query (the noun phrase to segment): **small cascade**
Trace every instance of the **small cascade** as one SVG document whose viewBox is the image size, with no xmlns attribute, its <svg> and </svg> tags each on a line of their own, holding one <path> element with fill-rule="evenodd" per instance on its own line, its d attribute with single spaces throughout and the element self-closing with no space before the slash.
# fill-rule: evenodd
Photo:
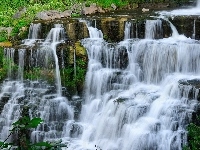
<svg viewBox="0 0 200 150">
<path fill-rule="evenodd" d="M 8 67 L 8 79 L 14 78 L 13 77 L 12 73 L 13 73 L 14 58 L 15 49 L 13 48 L 6 48 L 5 47 L 4 52 L 6 59 L 6 64 Z"/>
<path fill-rule="evenodd" d="M 29 30 L 28 39 L 25 39 L 24 41 L 24 45 L 28 45 L 29 46 L 35 43 L 35 41 L 39 39 L 39 36 L 41 32 L 41 23 L 36 24 L 32 23 L 31 24 L 29 28 Z"/>
<path fill-rule="evenodd" d="M 155 39 L 162 38 L 162 21 L 158 19 L 156 20 L 146 20 L 145 31 L 145 38 L 148 39 Z"/>
<path fill-rule="evenodd" d="M 25 53 L 25 49 L 19 49 L 18 51 L 19 59 L 18 72 L 18 80 L 23 81 L 24 66 L 24 59 Z"/>
<path fill-rule="evenodd" d="M 35 24 L 31 23 L 30 28 L 29 26 L 29 30 L 28 39 L 39 39 L 39 34 L 41 31 L 41 23 Z"/>
<path fill-rule="evenodd" d="M 89 36 L 90 38 L 94 38 L 99 39 L 97 38 L 103 39 L 103 35 L 102 31 L 97 29 L 96 26 L 96 19 L 95 22 L 95 27 L 93 27 L 91 26 L 91 22 L 86 20 L 78 20 L 81 22 L 85 22 L 87 26 L 89 32 Z"/>
<path fill-rule="evenodd" d="M 21 107 L 19 101 L 23 100 L 24 94 L 24 88 L 23 83 L 15 81 L 7 81 L 2 85 L 1 90 L 0 99 L 5 103 L 6 103 L 1 111 L 0 120 L 0 138 L 1 140 L 5 140 L 8 136 L 10 132 L 11 126 L 13 122 L 13 121 L 17 120 L 20 116 L 21 115 L 20 108 Z"/>
<path fill-rule="evenodd" d="M 60 24 L 56 24 L 54 28 L 52 28 L 47 36 L 47 37 L 44 43 L 45 43 L 44 47 L 45 49 L 47 48 L 51 54 L 52 52 L 53 54 L 53 55 L 55 63 L 55 75 L 57 91 L 58 96 L 61 96 L 62 89 L 61 82 L 60 71 L 58 62 L 58 58 L 56 52 L 56 46 L 61 43 L 64 42 L 65 38 L 65 34 L 63 26 Z"/>
<path fill-rule="evenodd" d="M 196 33 L 196 24 L 195 26 L 196 20 L 194 20 L 193 29 L 192 39 L 195 39 Z"/>
<path fill-rule="evenodd" d="M 130 39 L 130 34 L 131 30 L 130 32 L 131 24 L 130 22 L 126 22 L 125 25 L 124 36 L 124 40 L 129 39 Z"/>
</svg>

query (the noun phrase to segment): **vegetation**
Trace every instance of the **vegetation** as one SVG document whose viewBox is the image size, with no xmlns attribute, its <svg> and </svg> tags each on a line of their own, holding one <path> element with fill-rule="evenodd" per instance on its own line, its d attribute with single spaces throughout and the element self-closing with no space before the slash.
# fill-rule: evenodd
<svg viewBox="0 0 200 150">
<path fill-rule="evenodd" d="M 76 71 L 75 73 L 74 66 L 68 66 L 68 67 L 63 69 L 59 72 L 61 72 L 62 85 L 66 86 L 67 88 L 71 90 L 72 94 L 73 93 L 78 89 L 76 88 L 80 88 L 82 91 L 84 80 L 85 80 L 85 76 L 87 68 L 87 62 L 80 58 L 77 58 L 76 63 Z"/>
<path fill-rule="evenodd" d="M 9 149 L 14 148 L 17 150 L 56 150 L 61 150 L 61 147 L 67 147 L 66 145 L 62 144 L 61 145 L 61 141 L 55 142 L 47 142 L 49 141 L 44 142 L 32 143 L 30 141 L 30 137 L 29 132 L 30 130 L 35 128 L 44 121 L 40 118 L 36 118 L 30 119 L 29 117 L 25 116 L 20 118 L 18 120 L 12 124 L 13 126 L 8 137 L 3 141 L 0 141 L 0 149 Z M 16 138 L 17 136 L 17 141 L 12 142 L 7 142 L 7 141 L 13 134 Z"/>
<path fill-rule="evenodd" d="M 183 148 L 185 149 L 183 150 L 199 150 L 200 146 L 200 126 L 196 124 L 192 123 L 190 123 L 188 127 L 188 146 Z M 197 120 L 200 121 L 200 119 L 198 116 Z"/>
</svg>

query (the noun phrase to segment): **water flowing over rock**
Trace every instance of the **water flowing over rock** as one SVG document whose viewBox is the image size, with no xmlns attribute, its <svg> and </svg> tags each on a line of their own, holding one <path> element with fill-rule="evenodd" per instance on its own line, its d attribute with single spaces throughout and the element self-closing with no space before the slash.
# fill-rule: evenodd
<svg viewBox="0 0 200 150">
<path fill-rule="evenodd" d="M 30 133 L 31 141 L 51 141 L 62 139 L 62 142 L 68 144 L 67 150 L 95 150 L 93 149 L 111 150 L 182 150 L 187 143 L 187 125 L 191 122 L 195 122 L 200 110 L 199 103 L 200 101 L 199 86 L 200 74 L 200 41 L 184 36 L 172 21 L 164 16 L 155 17 L 149 18 L 140 22 L 129 19 L 125 19 L 120 22 L 113 19 L 100 21 L 93 19 L 80 19 L 79 31 L 69 30 L 69 28 L 75 28 L 71 22 L 60 24 L 57 23 L 48 28 L 45 38 L 41 39 L 43 23 L 31 24 L 28 37 L 18 49 L 10 48 L 3 49 L 8 62 L 8 78 L 1 85 L 0 102 L 0 139 L 3 140 L 9 135 L 9 130 L 13 121 L 17 120 L 21 114 L 22 106 L 29 105 L 29 117 L 41 117 L 45 122 Z M 61 73 L 67 70 L 78 79 L 78 68 L 76 65 L 83 62 L 76 61 L 79 56 L 87 54 L 87 59 L 88 63 L 83 92 L 83 95 L 76 94 L 70 97 L 67 93 L 68 89 L 64 88 L 61 81 Z M 25 80 L 23 72 L 35 68 L 37 72 L 38 67 L 43 75 L 47 76 L 46 72 L 52 75 L 53 83 L 48 83 L 42 75 L 38 78 L 31 80 Z M 116 32 L 121 36 L 116 40 L 105 41 L 105 37 L 109 38 L 116 34 L 110 35 L 111 31 L 115 31 L 112 27 L 116 25 L 124 30 Z M 79 37 L 74 34 L 78 32 L 84 32 L 86 27 L 88 33 Z M 197 35 L 197 30 L 191 29 L 191 33 Z M 71 44 L 68 52 L 66 44 Z M 68 67 L 68 65 L 73 67 L 71 71 Z M 101 24 L 108 25 L 109 29 Z M 168 28 L 170 32 L 166 35 Z"/>
</svg>

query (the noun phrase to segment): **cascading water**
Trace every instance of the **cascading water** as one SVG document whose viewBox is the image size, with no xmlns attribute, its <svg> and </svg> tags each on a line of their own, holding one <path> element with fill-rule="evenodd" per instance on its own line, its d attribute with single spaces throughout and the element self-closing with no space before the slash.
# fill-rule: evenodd
<svg viewBox="0 0 200 150">
<path fill-rule="evenodd" d="M 146 20 L 145 31 L 145 38 L 148 39 L 162 38 L 162 21 L 158 19 L 156 20 Z"/>
<path fill-rule="evenodd" d="M 125 25 L 124 38 L 124 40 L 129 39 L 130 39 L 130 31 L 131 23 L 130 22 L 126 22 Z"/>
<path fill-rule="evenodd" d="M 39 34 L 41 31 L 41 23 L 35 24 L 31 23 L 30 28 L 29 26 L 29 30 L 28 39 L 39 39 Z"/>
<path fill-rule="evenodd" d="M 35 43 L 35 41 L 39 39 L 39 36 L 41 32 L 41 23 L 35 24 L 31 23 L 30 28 L 29 26 L 29 30 L 28 39 L 25 39 L 24 41 L 24 45 L 28 45 L 29 46 Z"/>
<path fill-rule="evenodd" d="M 191 121 L 191 114 L 194 110 L 198 100 L 188 100 L 189 91 L 191 90 L 192 86 L 182 87 L 179 84 L 181 80 L 191 80 L 200 77 L 198 76 L 200 68 L 198 58 L 200 54 L 199 50 L 200 44 L 194 40 L 182 38 L 181 36 L 175 36 L 165 39 L 154 40 L 146 39 L 142 40 L 134 39 L 123 41 L 116 45 L 108 43 L 101 39 L 91 38 L 81 40 L 87 51 L 89 60 L 85 86 L 85 103 L 82 108 L 79 125 L 83 132 L 79 136 L 79 140 L 71 141 L 67 148 L 71 150 L 97 149 L 122 150 L 174 150 L 181 150 L 183 146 L 187 143 L 187 138 L 186 125 Z M 124 59 L 128 59 L 128 64 L 122 63 Z M 122 59 L 120 54 L 125 51 L 127 55 L 123 55 Z M 175 32 L 177 30 L 171 29 Z M 124 65 L 127 67 L 120 67 Z M 196 96 L 198 91 L 196 90 Z"/>
<path fill-rule="evenodd" d="M 58 59 L 56 51 L 56 46 L 60 43 L 64 41 L 65 36 L 64 29 L 61 24 L 56 24 L 54 28 L 53 27 L 47 36 L 47 39 L 46 37 L 44 48 L 46 49 L 47 47 L 47 53 L 49 52 L 51 53 L 52 51 L 55 63 L 55 77 L 56 81 L 57 91 L 58 96 L 61 96 L 62 88 L 61 83 L 60 72 L 59 68 Z"/>
<path fill-rule="evenodd" d="M 13 80 L 11 75 L 12 69 L 12 65 L 10 63 L 9 80 L 4 81 L 1 87 L 0 99 L 6 103 L 1 111 L 0 120 L 0 139 L 3 140 L 8 136 L 12 122 L 18 119 L 21 114 L 21 106 L 26 105 L 30 106 L 29 113 L 30 117 L 41 117 L 45 122 L 36 128 L 31 134 L 31 141 L 51 141 L 61 139 L 64 143 L 68 143 L 66 150 L 92 150 L 96 149 L 109 150 L 181 150 L 187 142 L 187 134 L 186 127 L 191 121 L 191 117 L 198 103 L 197 100 L 198 90 L 194 90 L 192 86 L 180 84 L 189 80 L 199 79 L 200 69 L 200 45 L 198 41 L 181 36 L 171 22 L 168 21 L 172 30 L 172 36 L 168 38 L 162 39 L 161 20 L 146 20 L 146 39 L 131 39 L 128 22 L 124 32 L 125 36 L 124 41 L 117 43 L 109 43 L 103 40 L 103 35 L 101 31 L 96 28 L 88 26 L 90 38 L 82 39 L 82 45 L 86 48 L 89 61 L 85 82 L 84 97 L 84 101 L 78 121 L 75 121 L 73 106 L 68 102 L 67 98 L 62 96 L 62 89 L 57 55 L 56 51 L 57 45 L 65 41 L 65 33 L 62 25 L 56 25 L 52 28 L 44 42 L 42 42 L 35 52 L 31 52 L 31 57 L 36 57 L 31 63 L 38 67 L 55 71 L 56 88 L 47 84 L 47 82 L 41 79 L 34 81 L 24 80 L 23 78 L 25 49 L 18 50 L 19 57 L 17 79 Z M 4 50 L 9 59 L 13 59 L 15 49 Z M 195 96 L 192 100 L 188 98 L 192 90 Z"/>
<path fill-rule="evenodd" d="M 4 140 L 8 137 L 11 127 L 12 123 L 20 117 L 22 113 L 23 106 L 29 106 L 29 111 L 28 113 L 30 117 L 39 117 L 43 119 L 44 123 L 31 133 L 31 141 L 35 141 L 54 140 L 63 137 L 63 134 L 67 135 L 67 131 L 69 136 L 71 131 L 64 129 L 69 126 L 70 128 L 73 124 L 73 108 L 69 106 L 67 98 L 61 96 L 62 89 L 61 84 L 59 71 L 58 60 L 56 52 L 56 46 L 65 40 L 65 35 L 64 30 L 61 25 L 55 25 L 49 33 L 45 41 L 35 50 L 31 50 L 31 58 L 30 64 L 35 65 L 41 69 L 43 68 L 45 69 L 51 66 L 50 69 L 53 70 L 51 65 L 55 66 L 54 71 L 55 69 L 56 88 L 47 84 L 47 82 L 41 79 L 34 81 L 24 80 L 23 77 L 24 70 L 26 49 L 18 49 L 18 67 L 17 78 L 13 78 L 12 73 L 12 67 L 14 60 L 14 52 L 17 50 L 11 49 L 5 49 L 5 55 L 10 63 L 9 65 L 8 74 L 9 80 L 4 81 L 1 87 L 1 91 L 0 98 L 5 104 L 1 110 L 0 119 L 0 139 Z M 31 42 L 28 46 L 32 46 L 33 42 Z M 11 138 L 10 140 L 16 140 Z M 37 34 L 34 35 L 37 36 Z"/>
<path fill-rule="evenodd" d="M 196 15 L 200 15 L 200 0 L 197 0 L 197 2 L 196 7 L 185 9 L 180 9 L 169 11 L 160 11 L 157 13 L 163 15 L 168 16 L 182 16 L 186 15 L 184 16 Z"/>
</svg>

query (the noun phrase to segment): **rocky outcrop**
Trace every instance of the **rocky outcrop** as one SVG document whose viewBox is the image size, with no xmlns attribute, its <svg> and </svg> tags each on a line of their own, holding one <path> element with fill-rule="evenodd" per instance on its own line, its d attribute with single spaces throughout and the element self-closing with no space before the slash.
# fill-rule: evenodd
<svg viewBox="0 0 200 150">
<path fill-rule="evenodd" d="M 98 13 L 104 13 L 105 11 L 100 7 L 95 4 L 91 4 L 90 7 L 85 7 L 81 10 L 81 14 L 84 15 L 88 15 Z"/>
<path fill-rule="evenodd" d="M 53 20 L 57 19 L 70 17 L 72 13 L 72 11 L 68 10 L 63 11 L 65 12 L 61 12 L 54 10 L 49 10 L 51 11 L 46 11 L 40 12 L 37 14 L 35 18 L 39 20 Z"/>
</svg>

